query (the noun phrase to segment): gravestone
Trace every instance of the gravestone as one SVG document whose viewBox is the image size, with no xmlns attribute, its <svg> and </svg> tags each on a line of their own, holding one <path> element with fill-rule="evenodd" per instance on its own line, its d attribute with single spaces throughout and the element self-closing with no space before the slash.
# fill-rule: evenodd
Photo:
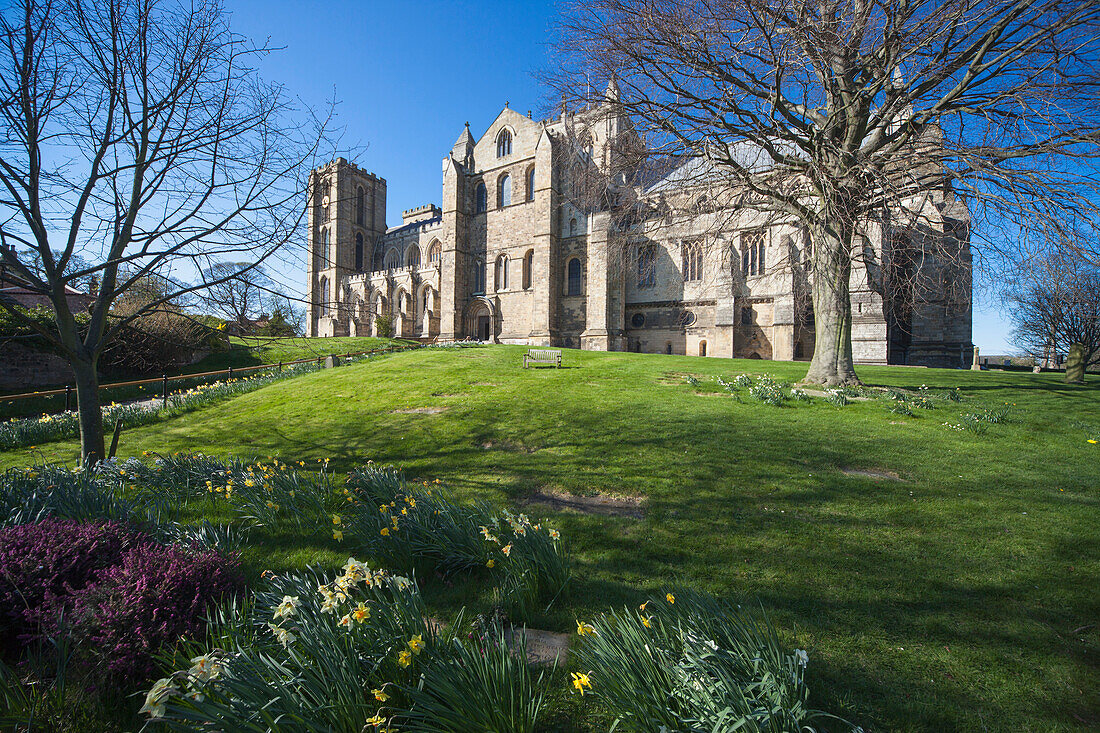
<svg viewBox="0 0 1100 733">
<path fill-rule="evenodd" d="M 1065 383 L 1084 383 L 1084 376 L 1086 363 L 1085 348 L 1083 344 L 1078 343 L 1072 345 L 1069 350 L 1066 362 Z"/>
<path fill-rule="evenodd" d="M 325 358 L 324 365 L 325 369 L 337 367 L 340 365 L 340 357 L 333 355 L 331 355 Z"/>
<path fill-rule="evenodd" d="M 981 371 L 981 366 L 979 363 L 979 347 L 974 345 L 973 354 L 973 361 L 971 366 L 971 370 Z"/>
</svg>

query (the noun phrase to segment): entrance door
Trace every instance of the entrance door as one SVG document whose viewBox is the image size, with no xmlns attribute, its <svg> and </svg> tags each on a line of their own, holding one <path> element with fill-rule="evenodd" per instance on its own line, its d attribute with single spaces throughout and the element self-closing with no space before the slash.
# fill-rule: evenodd
<svg viewBox="0 0 1100 733">
<path fill-rule="evenodd" d="M 487 315 L 479 315 L 477 322 L 478 340 L 487 342 L 490 338 L 490 317 Z"/>
</svg>

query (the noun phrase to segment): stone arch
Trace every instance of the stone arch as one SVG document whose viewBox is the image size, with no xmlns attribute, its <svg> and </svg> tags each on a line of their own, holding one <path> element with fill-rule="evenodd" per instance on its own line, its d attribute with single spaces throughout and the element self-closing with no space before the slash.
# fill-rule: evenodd
<svg viewBox="0 0 1100 733">
<path fill-rule="evenodd" d="M 512 191 L 513 185 L 512 178 L 509 172 L 505 172 L 497 179 L 497 208 L 503 208 L 512 204 Z"/>
<path fill-rule="evenodd" d="M 499 131 L 497 138 L 497 157 L 500 158 L 511 154 L 513 145 L 513 133 L 508 127 L 504 127 Z"/>
<path fill-rule="evenodd" d="M 410 330 L 410 296 L 407 290 L 402 285 L 394 294 L 392 311 L 393 319 L 394 337 L 404 337 L 409 335 Z"/>
<path fill-rule="evenodd" d="M 429 283 L 423 283 L 418 290 L 415 304 L 416 314 L 416 322 L 422 336 L 436 335 L 438 330 L 440 299 L 439 292 Z"/>
<path fill-rule="evenodd" d="M 494 269 L 494 291 L 500 291 L 509 289 L 509 260 L 506 254 L 502 254 L 497 257 Z"/>
<path fill-rule="evenodd" d="M 464 308 L 463 317 L 464 331 L 467 338 L 477 340 L 496 341 L 496 337 L 499 332 L 500 315 L 495 303 L 491 299 L 484 297 L 476 297 Z"/>
<path fill-rule="evenodd" d="M 419 268 L 421 264 L 421 251 L 418 245 L 414 243 L 410 246 L 406 252 L 405 261 L 405 267 Z"/>
<path fill-rule="evenodd" d="M 386 252 L 384 263 L 384 269 L 389 270 L 398 269 L 401 265 L 401 261 L 402 261 L 400 252 L 396 247 L 392 247 Z"/>
<path fill-rule="evenodd" d="M 428 258 L 429 264 L 438 267 L 441 263 L 441 252 L 442 250 L 440 242 L 435 238 L 429 245 L 428 250 Z"/>
</svg>

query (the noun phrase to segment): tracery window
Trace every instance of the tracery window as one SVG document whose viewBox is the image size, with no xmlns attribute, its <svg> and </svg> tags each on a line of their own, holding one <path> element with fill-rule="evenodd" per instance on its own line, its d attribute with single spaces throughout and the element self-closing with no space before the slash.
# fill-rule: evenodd
<svg viewBox="0 0 1100 733">
<path fill-rule="evenodd" d="M 482 213 L 486 211 L 487 207 L 487 188 L 483 182 L 479 182 L 476 188 L 475 197 L 475 205 L 476 213 Z"/>
<path fill-rule="evenodd" d="M 441 260 L 441 245 L 437 242 L 433 242 L 429 248 L 429 262 L 433 265 L 438 265 Z"/>
<path fill-rule="evenodd" d="M 522 288 L 525 290 L 532 288 L 532 272 L 534 252 L 533 250 L 529 250 L 525 255 L 523 259 L 522 270 Z"/>
<path fill-rule="evenodd" d="M 702 280 L 702 246 L 700 242 L 684 242 L 682 245 L 682 270 L 684 282 Z"/>
<path fill-rule="evenodd" d="M 510 175 L 506 174 L 498 180 L 498 208 L 502 208 L 511 205 L 512 184 Z"/>
<path fill-rule="evenodd" d="M 415 244 L 407 251 L 406 266 L 413 268 L 419 268 L 421 263 L 421 253 L 419 247 Z"/>
<path fill-rule="evenodd" d="M 329 310 L 329 285 L 327 277 L 322 276 L 319 283 L 320 315 L 324 316 L 328 314 Z"/>
<path fill-rule="evenodd" d="M 740 233 L 742 264 L 742 273 L 745 277 L 765 274 L 765 261 L 764 263 L 766 233 L 764 229 L 757 229 Z"/>
<path fill-rule="evenodd" d="M 499 158 L 512 154 L 512 135 L 508 129 L 502 129 L 498 136 L 497 143 L 497 157 Z"/>
<path fill-rule="evenodd" d="M 495 290 L 500 291 L 507 290 L 508 286 L 508 259 L 506 255 L 500 255 L 496 261 L 495 272 Z"/>
<path fill-rule="evenodd" d="M 535 186 L 535 170 L 534 165 L 528 168 L 526 175 L 526 195 L 525 200 L 529 202 L 534 200 Z"/>
</svg>

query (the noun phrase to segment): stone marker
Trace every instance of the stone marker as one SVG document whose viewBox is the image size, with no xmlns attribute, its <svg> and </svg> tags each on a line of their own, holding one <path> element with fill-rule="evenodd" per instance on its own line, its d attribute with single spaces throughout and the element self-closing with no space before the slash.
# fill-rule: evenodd
<svg viewBox="0 0 1100 733">
<path fill-rule="evenodd" d="M 325 358 L 324 364 L 324 368 L 331 368 L 338 367 L 341 362 L 340 357 L 333 355 L 331 355 Z"/>
<path fill-rule="evenodd" d="M 973 354 L 973 360 L 971 370 L 981 371 L 981 367 L 979 363 L 979 347 L 974 345 Z"/>
<path fill-rule="evenodd" d="M 1083 383 L 1086 363 L 1085 346 L 1079 342 L 1071 346 L 1069 350 L 1066 362 L 1065 383 Z"/>
</svg>

